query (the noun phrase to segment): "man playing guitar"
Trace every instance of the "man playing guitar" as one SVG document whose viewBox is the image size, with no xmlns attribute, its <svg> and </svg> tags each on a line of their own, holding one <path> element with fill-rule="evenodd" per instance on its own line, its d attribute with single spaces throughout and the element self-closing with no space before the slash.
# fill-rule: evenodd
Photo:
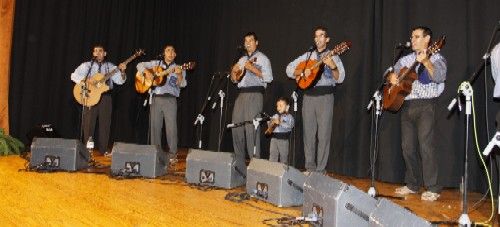
<svg viewBox="0 0 500 227">
<path fill-rule="evenodd" d="M 336 54 L 332 57 L 323 58 L 324 67 L 322 73 L 314 86 L 311 87 L 304 91 L 303 103 L 302 108 L 304 142 L 305 164 L 306 169 L 309 173 L 315 171 L 324 173 L 327 163 L 330 150 L 330 145 L 332 131 L 333 111 L 334 98 L 333 91 L 337 83 L 342 83 L 345 77 L 345 71 L 341 60 Z M 314 35 L 315 49 L 305 53 L 289 63 L 286 69 L 287 76 L 294 79 L 298 82 L 303 76 L 307 77 L 311 73 L 311 69 L 297 69 L 299 63 L 310 60 L 318 60 L 328 52 L 327 45 L 330 40 L 327 33 L 327 29 L 321 26 L 314 29 Z M 316 147 L 316 135 L 317 134 L 318 143 Z M 315 152 L 317 146 L 317 153 Z"/>
<path fill-rule="evenodd" d="M 180 90 L 187 85 L 186 77 L 186 73 L 180 66 L 175 63 L 176 53 L 175 49 L 173 45 L 167 44 L 164 49 L 164 58 L 161 60 L 154 60 L 147 62 L 142 62 L 137 65 L 138 74 L 150 77 L 145 79 L 152 80 L 154 79 L 151 74 L 142 74 L 146 69 L 150 69 L 159 66 L 162 70 L 174 69 L 171 73 L 167 75 L 164 84 L 153 87 L 151 91 L 153 95 L 152 103 L 150 103 L 150 136 L 152 145 L 157 145 L 161 147 L 162 143 L 162 131 L 164 120 L 166 136 L 169 148 L 169 156 L 172 164 L 176 162 L 178 138 L 177 127 L 177 99 L 180 94 Z"/>
<path fill-rule="evenodd" d="M 84 136 L 84 142 L 88 141 L 90 136 L 94 135 L 95 127 L 97 120 L 99 120 L 99 128 L 98 149 L 101 154 L 105 154 L 107 153 L 111 122 L 112 108 L 112 101 L 111 92 L 107 92 L 102 94 L 100 101 L 95 106 L 89 107 L 83 106 L 83 117 L 82 121 Z M 93 57 L 91 61 L 82 63 L 71 75 L 71 80 L 76 83 L 83 83 L 92 79 L 93 76 L 102 73 L 108 73 L 117 67 L 113 64 L 104 60 L 107 54 L 103 46 L 104 45 L 95 45 L 92 50 L 93 50 L 92 55 Z M 126 79 L 125 68 L 126 70 L 126 65 L 122 63 L 118 66 L 119 70 L 114 73 L 106 83 L 110 87 L 110 91 L 113 88 L 114 84 L 120 85 L 124 83 Z"/>
<path fill-rule="evenodd" d="M 395 84 L 399 83 L 397 75 L 404 66 L 408 68 L 417 61 L 419 63 L 415 70 L 419 78 L 412 83 L 412 88 L 410 94 L 405 97 L 405 101 L 401 109 L 401 127 L 402 149 L 406 167 L 405 180 L 406 186 L 401 187 L 396 189 L 396 194 L 403 195 L 416 193 L 420 190 L 419 176 L 423 176 L 423 181 L 426 191 L 421 194 L 421 200 L 434 201 L 438 199 L 441 187 L 438 183 L 438 164 L 436 158 L 434 136 L 435 118 L 437 97 L 443 92 L 447 69 L 446 62 L 443 56 L 438 53 L 434 54 L 430 57 L 427 51 L 432 38 L 432 32 L 430 28 L 420 26 L 412 29 L 411 39 L 412 49 L 414 52 L 401 58 L 394 67 L 394 73 L 390 73 L 387 78 L 391 84 Z M 419 158 L 421 159 L 422 173 L 420 171 Z"/>
<path fill-rule="evenodd" d="M 258 42 L 257 34 L 250 32 L 244 36 L 244 42 L 246 55 L 240 58 L 238 62 L 232 67 L 231 80 L 237 84 L 239 92 L 235 102 L 232 117 L 232 122 L 237 122 L 250 121 L 256 117 L 263 109 L 263 95 L 266 87 L 273 79 L 271 65 L 269 59 L 261 52 L 257 50 Z M 238 166 L 245 166 L 245 148 L 250 158 L 253 157 L 253 147 L 255 141 L 256 149 L 256 158 L 260 157 L 260 135 L 255 133 L 254 125 L 248 124 L 232 129 L 233 145 L 236 158 L 238 162 Z M 237 75 L 244 69 L 244 73 L 240 79 Z"/>
</svg>

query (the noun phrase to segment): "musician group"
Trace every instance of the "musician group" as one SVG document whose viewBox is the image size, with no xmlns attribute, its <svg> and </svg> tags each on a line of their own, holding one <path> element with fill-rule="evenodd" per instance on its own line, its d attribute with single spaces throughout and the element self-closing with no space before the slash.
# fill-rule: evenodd
<svg viewBox="0 0 500 227">
<path fill-rule="evenodd" d="M 445 58 L 435 51 L 429 51 L 433 36 L 430 28 L 419 26 L 411 30 L 411 47 L 413 52 L 399 59 L 396 64 L 393 71 L 386 76 L 387 82 L 385 86 L 389 90 L 400 85 L 409 89 L 401 109 L 397 108 L 401 114 L 401 131 L 402 153 L 406 164 L 405 185 L 396 189 L 395 193 L 401 195 L 419 193 L 423 187 L 421 200 L 434 201 L 439 198 L 441 187 L 438 183 L 438 164 L 436 160 L 435 127 L 436 99 L 443 93 L 447 70 Z M 302 112 L 303 137 L 306 172 L 316 172 L 325 173 L 330 151 L 333 119 L 334 87 L 344 81 L 346 73 L 339 55 L 349 49 L 351 43 L 341 43 L 331 50 L 326 46 L 330 41 L 330 34 L 326 27 L 316 27 L 313 32 L 315 47 L 290 62 L 286 68 L 286 75 L 295 81 L 299 87 L 304 89 Z M 172 161 L 176 161 L 178 135 L 177 130 L 177 99 L 183 87 L 187 86 L 186 70 L 193 68 L 175 64 L 176 52 L 174 45 L 165 45 L 163 59 L 137 63 L 136 89 L 142 93 L 148 92 L 151 96 L 149 133 L 151 144 L 161 146 L 163 122 L 168 143 L 168 154 Z M 231 80 L 239 89 L 232 115 L 232 122 L 240 122 L 252 120 L 263 110 L 264 91 L 273 78 L 271 63 L 268 57 L 258 49 L 259 39 L 255 33 L 251 32 L 244 35 L 243 40 L 246 52 L 231 69 Z M 96 105 L 84 107 L 82 124 L 84 133 L 83 141 L 87 141 L 94 133 L 97 121 L 99 126 L 98 151 L 107 156 L 112 106 L 112 101 L 109 92 L 114 86 L 123 84 L 127 78 L 125 74 L 126 63 L 116 66 L 105 60 L 106 52 L 102 45 L 93 46 L 93 60 L 81 64 L 71 75 L 71 79 L 79 86 L 95 86 L 94 75 L 107 74 L 108 79 L 103 82 L 108 88 Z M 271 135 L 270 160 L 288 163 L 289 138 L 295 123 L 292 115 L 288 113 L 290 105 L 288 98 L 280 97 L 276 102 L 277 113 L 271 117 L 266 134 Z M 249 157 L 260 157 L 260 136 L 252 124 L 232 128 L 233 145 L 237 163 L 245 164 L 247 152 Z M 419 176 L 423 176 L 423 185 L 418 182 Z M 407 79 L 406 74 L 414 76 L 413 80 Z"/>
</svg>

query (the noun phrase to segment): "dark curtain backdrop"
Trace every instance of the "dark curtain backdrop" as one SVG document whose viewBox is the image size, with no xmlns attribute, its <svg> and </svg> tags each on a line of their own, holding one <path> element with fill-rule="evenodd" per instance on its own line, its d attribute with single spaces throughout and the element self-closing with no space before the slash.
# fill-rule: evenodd
<svg viewBox="0 0 500 227">
<path fill-rule="evenodd" d="M 16 5 L 10 92 L 10 124 L 12 134 L 26 140 L 25 135 L 35 124 L 52 123 L 64 138 L 79 138 L 80 108 L 72 97 L 73 84 L 69 76 L 80 63 L 90 58 L 92 44 L 103 43 L 108 51 L 108 60 L 117 63 L 128 57 L 136 48 L 144 48 L 148 54 L 138 60 L 143 61 L 152 59 L 161 52 L 164 45 L 170 42 L 176 46 L 178 64 L 192 59 L 198 63 L 196 69 L 188 73 L 188 84 L 178 100 L 179 143 L 181 147 L 196 147 L 196 130 L 193 123 L 204 101 L 212 75 L 228 70 L 237 53 L 236 47 L 241 44 L 242 35 L 249 31 L 255 31 L 259 37 L 259 49 L 269 57 L 272 63 L 274 80 L 265 92 L 265 112 L 273 113 L 277 96 L 290 96 L 295 87 L 294 82 L 286 78 L 285 71 L 286 64 L 305 51 L 313 42 L 313 28 L 318 25 L 327 26 L 331 37 L 330 47 L 343 40 L 352 40 L 353 48 L 342 57 L 347 73 L 344 83 L 336 88 L 334 105 L 324 107 L 334 109 L 332 147 L 328 170 L 341 174 L 365 178 L 369 175 L 370 115 L 365 108 L 374 89 L 381 81 L 381 73 L 392 64 L 393 44 L 409 40 L 411 26 L 426 25 L 433 29 L 435 36 L 446 34 L 448 38 L 442 53 L 449 62 L 445 93 L 439 98 L 436 135 L 440 164 L 440 182 L 447 187 L 457 187 L 460 181 L 464 148 L 464 116 L 456 112 L 449 114 L 445 107 L 455 94 L 459 83 L 470 75 L 480 62 L 493 28 L 500 18 L 500 2 L 496 0 L 388 1 L 342 0 L 294 1 L 287 0 L 267 1 L 258 0 L 246 1 L 203 1 L 185 0 L 181 1 L 85 0 L 18 0 Z M 112 141 L 145 143 L 147 136 L 147 110 L 142 105 L 142 97 L 135 93 L 133 83 L 136 61 L 127 66 L 128 82 L 113 91 Z M 384 113 L 381 121 L 380 148 L 376 168 L 378 180 L 402 183 L 405 166 L 401 155 L 399 114 Z M 488 67 L 486 98 L 483 75 L 475 82 L 475 87 L 479 141 L 483 148 L 488 141 L 485 123 L 485 104 L 488 104 L 490 131 L 494 128 L 494 117 L 498 104 L 491 99 L 492 81 Z M 218 109 L 205 112 L 206 120 L 203 130 L 204 149 L 217 149 L 219 121 Z M 475 190 L 483 189 L 485 180 L 476 153 L 471 150 L 471 184 Z M 299 168 L 304 166 L 299 102 L 296 149 L 293 164 Z M 227 115 L 224 121 L 229 124 L 236 93 L 235 85 L 229 85 Z M 230 131 L 225 131 L 221 151 L 233 152 Z M 268 156 L 268 139 L 262 141 L 264 158 Z"/>
</svg>

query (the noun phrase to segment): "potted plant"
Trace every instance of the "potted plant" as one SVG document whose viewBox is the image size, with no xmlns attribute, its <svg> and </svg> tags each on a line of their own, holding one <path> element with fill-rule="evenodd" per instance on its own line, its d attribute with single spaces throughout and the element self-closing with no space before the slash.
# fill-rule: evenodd
<svg viewBox="0 0 500 227">
<path fill-rule="evenodd" d="M 0 128 L 0 155 L 3 156 L 7 155 L 20 154 L 20 152 L 24 149 L 24 145 L 22 142 L 15 138 L 9 135 L 5 134 L 5 133 L 4 129 Z"/>
</svg>

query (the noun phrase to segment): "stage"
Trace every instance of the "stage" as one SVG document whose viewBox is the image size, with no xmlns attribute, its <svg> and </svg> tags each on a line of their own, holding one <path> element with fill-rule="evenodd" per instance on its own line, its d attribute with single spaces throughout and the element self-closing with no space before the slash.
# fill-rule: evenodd
<svg viewBox="0 0 500 227">
<path fill-rule="evenodd" d="M 300 207 L 288 208 L 279 208 L 267 203 L 253 199 L 238 203 L 224 199 L 228 192 L 244 192 L 243 187 L 232 190 L 209 189 L 203 190 L 186 184 L 184 180 L 185 161 L 187 150 L 182 148 L 179 162 L 170 170 L 168 175 L 159 179 L 127 179 L 119 180 L 110 178 L 106 173 L 109 169 L 84 171 L 72 173 L 65 172 L 49 173 L 28 172 L 24 171 L 26 161 L 18 156 L 0 157 L 0 222 L 5 226 L 35 226 L 39 225 L 62 226 L 112 226 L 116 225 L 129 226 L 250 226 L 264 225 L 266 219 L 301 215 Z M 437 202 L 422 202 L 419 195 L 408 196 L 405 200 L 394 199 L 394 201 L 430 221 L 456 221 L 460 215 L 461 205 L 459 190 L 449 189 L 444 191 Z M 484 221 L 490 216 L 490 203 L 487 199 L 476 209 L 470 211 L 470 216 L 473 221 Z M 369 185 L 369 180 L 346 177 L 328 174 L 366 191 Z M 376 187 L 382 195 L 394 196 L 393 190 L 400 185 L 377 182 Z M 470 193 L 470 207 L 482 197 L 480 193 Z M 104 166 L 110 165 L 110 158 L 100 156 L 95 159 Z M 268 224 L 277 224 L 271 220 Z"/>
</svg>

